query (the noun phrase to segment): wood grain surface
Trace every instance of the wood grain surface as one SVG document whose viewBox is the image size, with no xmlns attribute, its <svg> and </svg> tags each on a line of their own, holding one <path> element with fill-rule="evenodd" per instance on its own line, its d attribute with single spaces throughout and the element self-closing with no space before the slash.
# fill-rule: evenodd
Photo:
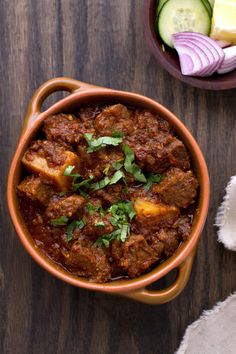
<svg viewBox="0 0 236 354">
<path fill-rule="evenodd" d="M 161 68 L 150 53 L 143 36 L 142 13 L 143 0 L 0 0 L 0 122 L 1 191 L 0 284 L 0 354 L 53 354 L 57 353 L 126 354 L 173 354 L 178 346 L 188 324 L 197 319 L 203 310 L 211 308 L 217 301 L 222 300 L 236 289 L 236 253 L 227 251 L 217 242 L 216 229 L 213 225 L 216 212 L 224 194 L 224 189 L 231 175 L 236 174 L 235 150 L 236 144 L 236 90 L 221 92 L 202 91 L 188 86 L 173 78 Z M 211 180 L 211 200 L 208 219 L 199 246 L 190 281 L 181 295 L 171 303 L 160 306 L 149 306 L 118 297 L 85 291 L 65 284 L 49 275 L 32 261 L 21 245 L 11 224 L 6 205 L 6 183 L 9 164 L 17 143 L 28 101 L 35 90 L 42 82 L 53 77 L 65 75 L 98 85 L 141 93 L 154 99 L 165 105 L 184 121 L 199 143 L 206 157 Z M 157 283 L 158 289 L 165 286 L 171 281 L 171 275 Z M 54 95 L 47 101 L 48 105 L 60 97 Z"/>
</svg>

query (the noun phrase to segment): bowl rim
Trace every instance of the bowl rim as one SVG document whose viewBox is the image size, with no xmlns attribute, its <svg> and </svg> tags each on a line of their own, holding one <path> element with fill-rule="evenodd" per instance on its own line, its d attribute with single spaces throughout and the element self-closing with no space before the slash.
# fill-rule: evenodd
<svg viewBox="0 0 236 354">
<path fill-rule="evenodd" d="M 150 13 L 153 5 L 153 1 L 157 0 L 145 0 L 143 6 L 143 24 L 145 37 L 149 47 L 152 53 L 158 61 L 163 67 L 168 72 L 177 79 L 185 83 L 195 87 L 207 90 L 214 90 L 216 91 L 232 89 L 236 88 L 236 76 L 231 79 L 228 78 L 226 81 L 218 81 L 210 77 L 202 78 L 187 76 L 182 75 L 181 71 L 173 66 L 168 60 L 163 57 L 160 47 L 157 40 L 157 35 L 152 29 L 152 25 L 150 19 Z M 229 75 L 232 73 L 224 74 L 224 76 Z"/>
<path fill-rule="evenodd" d="M 56 277 L 72 285 L 92 290 L 101 291 L 111 293 L 122 293 L 139 289 L 149 285 L 155 281 L 161 278 L 175 268 L 182 264 L 197 244 L 207 216 L 209 202 L 210 186 L 207 166 L 202 153 L 197 143 L 188 129 L 173 113 L 159 103 L 145 96 L 130 92 L 100 88 L 93 88 L 83 92 L 76 92 L 70 95 L 54 104 L 38 116 L 37 120 L 24 133 L 20 140 L 11 163 L 8 177 L 7 192 L 7 198 L 10 215 L 17 234 L 20 240 L 27 251 L 40 266 Z M 92 283 L 85 279 L 71 275 L 49 259 L 40 252 L 32 241 L 32 238 L 20 219 L 20 212 L 18 208 L 15 186 L 17 177 L 21 164 L 21 158 L 31 140 L 40 127 L 44 119 L 49 115 L 61 112 L 67 107 L 77 104 L 78 105 L 89 98 L 92 99 L 96 98 L 106 102 L 113 101 L 123 102 L 128 101 L 137 102 L 137 106 L 142 106 L 158 113 L 171 123 L 179 136 L 187 145 L 191 156 L 198 168 L 197 172 L 201 178 L 200 185 L 199 211 L 196 217 L 196 222 L 194 226 L 189 240 L 184 243 L 178 249 L 172 256 L 162 263 L 158 265 L 151 271 L 137 278 L 133 279 L 118 280 L 107 283 Z"/>
</svg>

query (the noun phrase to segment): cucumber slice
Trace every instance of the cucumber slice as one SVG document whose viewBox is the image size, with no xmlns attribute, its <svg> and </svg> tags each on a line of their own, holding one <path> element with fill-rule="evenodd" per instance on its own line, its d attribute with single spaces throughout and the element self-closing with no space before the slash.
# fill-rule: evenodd
<svg viewBox="0 0 236 354">
<path fill-rule="evenodd" d="M 212 8 L 208 0 L 202 0 L 202 1 L 206 8 L 210 16 L 211 18 L 212 16 Z"/>
<path fill-rule="evenodd" d="M 163 6 L 168 0 L 159 0 L 158 2 L 157 11 L 157 16 L 161 10 Z"/>
<path fill-rule="evenodd" d="M 209 34 L 211 25 L 211 18 L 205 6 L 201 0 L 168 0 L 163 6 L 160 12 L 157 23 L 158 29 L 159 34 L 162 39 L 168 46 L 173 47 L 172 38 L 172 34 L 182 32 L 184 31 L 197 32 L 207 35 Z"/>
</svg>

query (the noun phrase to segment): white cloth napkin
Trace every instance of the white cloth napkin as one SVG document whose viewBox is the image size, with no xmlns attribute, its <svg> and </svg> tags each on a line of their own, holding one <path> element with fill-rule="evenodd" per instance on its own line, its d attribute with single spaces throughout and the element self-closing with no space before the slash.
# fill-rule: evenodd
<svg viewBox="0 0 236 354">
<path fill-rule="evenodd" d="M 212 310 L 205 311 L 199 319 L 188 327 L 180 346 L 176 353 L 177 354 L 236 354 L 236 292 L 230 296 L 223 302 L 218 303 Z M 228 249 L 236 251 L 236 176 L 231 178 L 231 179 L 226 188 L 226 194 L 221 205 L 218 210 L 215 223 L 219 227 L 218 232 L 218 241 L 224 244 L 224 246 Z"/>
<path fill-rule="evenodd" d="M 236 251 L 236 176 L 233 176 L 228 184 L 226 188 L 226 194 L 222 203 L 218 211 L 216 218 L 216 224 L 219 228 L 218 233 L 218 241 L 223 243 L 226 248 Z M 235 351 L 236 354 L 236 348 Z"/>
<path fill-rule="evenodd" d="M 176 353 L 177 354 L 236 354 L 236 292 L 234 294 L 230 296 L 223 302 L 218 303 L 212 310 L 203 312 L 203 315 L 195 322 L 188 327 L 180 346 Z"/>
</svg>

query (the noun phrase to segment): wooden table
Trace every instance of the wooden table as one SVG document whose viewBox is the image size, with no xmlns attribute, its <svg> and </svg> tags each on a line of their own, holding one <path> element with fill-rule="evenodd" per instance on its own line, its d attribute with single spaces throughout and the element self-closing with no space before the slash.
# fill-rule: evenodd
<svg viewBox="0 0 236 354">
<path fill-rule="evenodd" d="M 141 17 L 143 0 L 13 0 L 0 2 L 0 29 L 1 37 L 0 60 L 0 103 L 1 125 L 0 133 L 1 181 L 0 296 L 0 354 L 30 354 L 81 353 L 102 354 L 107 353 L 132 354 L 139 353 L 172 354 L 178 346 L 188 324 L 197 319 L 204 309 L 209 309 L 218 301 L 223 299 L 236 289 L 236 253 L 226 251 L 217 241 L 216 229 L 213 225 L 216 212 L 224 194 L 224 189 L 231 175 L 236 173 L 235 151 L 236 143 L 236 90 L 221 92 L 202 91 L 182 84 L 163 71 L 149 51 L 144 38 Z M 55 76 L 69 76 L 98 85 L 137 92 L 153 98 L 166 106 L 181 118 L 199 142 L 208 163 L 212 189 L 208 221 L 203 233 L 190 280 L 186 288 L 178 298 L 169 304 L 160 306 L 149 306 L 124 299 L 78 289 L 63 283 L 49 275 L 33 262 L 20 243 L 12 226 L 6 206 L 6 182 L 9 164 L 17 143 L 28 101 L 35 90 L 43 82 Z M 166 286 L 170 280 L 171 275 L 157 283 L 159 288 Z M 48 106 L 59 97 L 54 95 L 47 101 Z"/>
</svg>

